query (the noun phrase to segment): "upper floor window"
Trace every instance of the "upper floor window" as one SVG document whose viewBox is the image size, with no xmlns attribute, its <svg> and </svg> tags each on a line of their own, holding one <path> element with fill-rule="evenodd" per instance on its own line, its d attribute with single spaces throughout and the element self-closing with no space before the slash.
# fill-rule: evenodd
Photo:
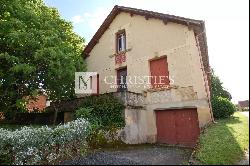
<svg viewBox="0 0 250 166">
<path fill-rule="evenodd" d="M 118 33 L 116 35 L 116 52 L 118 53 L 122 52 L 126 50 L 126 37 L 125 30 L 120 30 L 122 31 L 118 31 Z"/>
</svg>

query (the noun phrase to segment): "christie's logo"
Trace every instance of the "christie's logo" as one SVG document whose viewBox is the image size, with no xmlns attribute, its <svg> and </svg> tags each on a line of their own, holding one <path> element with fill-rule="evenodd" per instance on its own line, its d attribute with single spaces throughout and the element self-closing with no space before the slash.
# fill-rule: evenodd
<svg viewBox="0 0 250 166">
<path fill-rule="evenodd" d="M 129 88 L 141 88 L 145 89 L 158 88 L 166 88 L 174 84 L 174 79 L 170 77 L 166 76 L 126 76 L 126 72 L 125 75 L 114 76 L 112 75 L 103 77 L 102 83 L 108 85 L 105 87 L 109 87 L 111 89 L 126 90 Z M 99 84 L 99 76 L 97 72 L 76 72 L 75 75 L 75 93 L 78 94 L 98 94 Z"/>
<path fill-rule="evenodd" d="M 97 72 L 75 72 L 75 93 L 78 94 L 96 94 L 97 92 L 97 87 L 98 77 Z"/>
</svg>

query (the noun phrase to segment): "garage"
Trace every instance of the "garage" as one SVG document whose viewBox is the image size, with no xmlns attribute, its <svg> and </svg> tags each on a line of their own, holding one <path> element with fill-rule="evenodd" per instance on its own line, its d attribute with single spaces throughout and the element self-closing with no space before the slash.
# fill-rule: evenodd
<svg viewBox="0 0 250 166">
<path fill-rule="evenodd" d="M 197 108 L 175 108 L 171 109 L 165 109 L 155 110 L 156 114 L 157 136 L 157 142 L 160 143 L 175 145 L 181 145 L 190 147 L 194 147 L 199 137 L 200 132 L 199 123 L 198 119 Z"/>
</svg>

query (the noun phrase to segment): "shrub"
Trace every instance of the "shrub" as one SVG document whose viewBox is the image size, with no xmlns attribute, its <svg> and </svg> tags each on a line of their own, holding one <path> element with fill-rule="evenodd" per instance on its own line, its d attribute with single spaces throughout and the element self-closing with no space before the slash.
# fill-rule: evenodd
<svg viewBox="0 0 250 166">
<path fill-rule="evenodd" d="M 236 109 L 236 111 L 244 112 L 249 111 L 249 108 L 243 108 L 238 105 L 235 105 Z"/>
<path fill-rule="evenodd" d="M 5 120 L 13 120 L 13 116 L 14 117 L 16 112 L 18 111 L 14 110 L 6 109 L 4 110 L 3 111 L 3 115 L 4 113 Z"/>
<path fill-rule="evenodd" d="M 235 105 L 236 111 L 242 111 L 240 107 L 237 105 Z"/>
<path fill-rule="evenodd" d="M 80 109 L 76 110 L 75 114 L 75 118 L 85 118 L 87 120 L 91 119 L 91 113 L 93 109 L 94 108 L 86 108 L 82 107 L 84 108 L 78 108 Z"/>
<path fill-rule="evenodd" d="M 111 148 L 109 147 L 116 148 L 121 146 L 125 146 L 125 143 L 122 141 L 120 133 L 120 128 L 110 128 L 108 129 L 103 130 L 101 129 L 91 130 L 91 134 L 87 137 L 87 141 L 90 148 L 96 149 L 103 148 Z"/>
<path fill-rule="evenodd" d="M 19 130 L 11 131 L 4 129 L 0 128 L 0 164 L 16 164 L 20 165 L 27 164 L 54 164 L 63 159 L 70 157 L 74 155 L 82 153 L 82 150 L 85 150 L 86 144 L 86 134 L 88 122 L 83 119 L 78 119 L 63 125 L 58 126 L 53 129 L 47 126 L 39 127 L 41 128 L 24 127 Z"/>
<path fill-rule="evenodd" d="M 243 113 L 244 112 L 247 111 L 248 113 L 249 109 L 250 108 L 242 108 Z"/>
<path fill-rule="evenodd" d="M 125 123 L 124 120 L 124 116 L 123 111 L 125 107 L 120 101 L 111 95 L 109 94 L 104 94 L 106 95 L 96 96 L 89 96 L 85 98 L 80 108 L 75 113 L 76 117 L 81 117 L 87 119 L 91 124 L 92 125 L 98 126 L 101 128 L 119 127 L 123 127 Z"/>
<path fill-rule="evenodd" d="M 212 100 L 212 104 L 213 114 L 215 118 L 227 118 L 231 116 L 236 110 L 236 108 L 234 104 L 229 100 L 225 98 L 221 97 L 213 97 Z"/>
<path fill-rule="evenodd" d="M 108 147 L 113 147 L 124 144 L 123 143 L 120 138 L 118 133 L 121 127 L 124 127 L 125 121 L 124 123 L 125 117 L 124 119 L 123 111 L 125 107 L 118 99 L 109 94 L 98 96 L 89 96 L 84 99 L 82 104 L 80 108 L 76 110 L 75 115 L 76 118 L 83 118 L 89 121 L 90 123 L 88 127 L 88 131 L 87 140 L 89 147 L 93 148 Z"/>
</svg>

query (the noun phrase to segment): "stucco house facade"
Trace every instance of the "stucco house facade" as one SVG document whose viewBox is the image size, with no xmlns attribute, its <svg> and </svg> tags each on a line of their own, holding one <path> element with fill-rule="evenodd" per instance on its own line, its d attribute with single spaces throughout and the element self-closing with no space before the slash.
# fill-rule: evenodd
<svg viewBox="0 0 250 166">
<path fill-rule="evenodd" d="M 98 94 L 113 93 L 124 100 L 126 104 L 125 115 L 126 126 L 122 134 L 125 142 L 133 144 L 140 143 L 156 143 L 154 142 L 173 144 L 194 145 L 199 135 L 200 129 L 213 120 L 210 101 L 210 73 L 205 30 L 205 26 L 203 21 L 196 20 L 143 10 L 119 6 L 115 6 L 98 30 L 84 50 L 83 55 L 86 61 L 88 71 L 98 73 Z M 143 79 L 139 78 L 138 83 L 134 80 L 143 75 Z M 118 85 L 116 88 L 114 84 Z"/>
</svg>

